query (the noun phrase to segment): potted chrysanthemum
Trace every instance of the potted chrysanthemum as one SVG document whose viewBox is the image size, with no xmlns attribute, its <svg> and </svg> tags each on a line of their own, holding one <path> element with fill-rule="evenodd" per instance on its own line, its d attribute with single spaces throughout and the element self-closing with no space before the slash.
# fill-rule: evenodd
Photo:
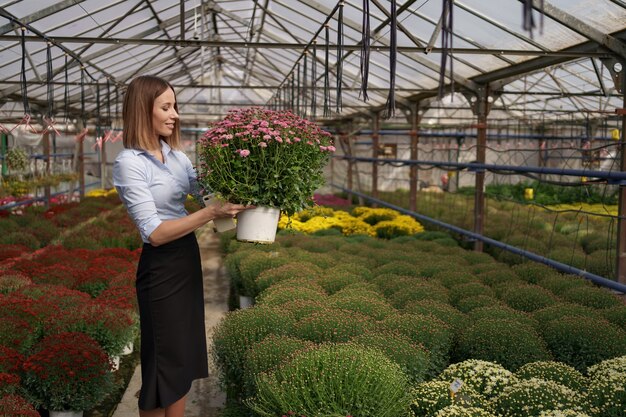
<svg viewBox="0 0 626 417">
<path fill-rule="evenodd" d="M 312 122 L 300 117 L 289 111 L 276 111 L 259 108 L 231 110 L 224 119 L 212 125 L 199 141 L 198 148 L 200 163 L 198 170 L 200 183 L 207 193 L 213 193 L 229 202 L 256 206 L 256 209 L 246 210 L 238 215 L 237 238 L 244 241 L 273 242 L 280 211 L 290 215 L 314 204 L 313 197 L 314 191 L 324 184 L 323 169 L 335 149 L 331 135 Z M 267 213 L 273 218 L 269 236 L 262 236 L 263 228 L 258 219 L 259 213 Z M 253 224 L 252 230 L 248 232 L 246 225 L 250 220 Z"/>
</svg>

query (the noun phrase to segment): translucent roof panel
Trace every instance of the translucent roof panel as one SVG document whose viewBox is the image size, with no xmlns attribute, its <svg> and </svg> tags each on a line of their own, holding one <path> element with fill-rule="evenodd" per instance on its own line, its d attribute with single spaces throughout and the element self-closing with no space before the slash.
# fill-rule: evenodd
<svg viewBox="0 0 626 417">
<path fill-rule="evenodd" d="M 343 1 L 342 48 L 338 48 L 339 10 L 341 2 L 330 0 L 209 1 L 201 0 L 102 1 L 98 0 L 0 0 L 0 115 L 0 119 L 16 122 L 23 116 L 21 78 L 26 79 L 28 101 L 32 101 L 35 118 L 47 105 L 47 67 L 52 66 L 56 109 L 63 109 L 65 73 L 69 81 L 70 112 L 79 117 L 83 103 L 90 118 L 95 116 L 97 86 L 114 85 L 121 101 L 125 85 L 139 74 L 157 74 L 169 80 L 193 113 L 194 124 L 205 110 L 207 118 L 214 118 L 236 105 L 269 105 L 312 110 L 312 96 L 316 102 L 315 113 L 319 119 L 348 119 L 384 110 L 393 74 L 395 82 L 397 106 L 402 107 L 419 99 L 421 107 L 450 105 L 447 100 L 438 100 L 442 52 L 442 1 L 398 1 L 396 72 L 391 74 L 389 0 L 369 1 L 371 46 L 369 58 L 368 102 L 363 100 L 361 75 L 363 24 L 362 0 Z M 492 109 L 514 117 L 522 117 L 523 111 L 580 112 L 579 117 L 608 114 L 622 104 L 608 69 L 612 59 L 626 60 L 626 9 L 622 0 L 544 0 L 543 10 L 533 10 L 536 26 L 531 33 L 522 28 L 522 3 L 517 0 L 454 0 L 452 48 L 446 70 L 444 90 L 449 93 L 452 79 L 456 90 L 472 95 L 487 83 L 496 98 Z M 342 109 L 334 108 L 324 117 L 324 103 L 337 103 L 337 85 L 341 85 Z M 46 41 L 52 42 L 52 62 L 47 62 Z M 25 28 L 26 46 L 22 51 L 19 28 Z M 454 98 L 455 107 L 465 102 Z M 304 55 L 308 64 L 304 73 Z M 317 50 L 313 58 L 313 42 Z M 86 85 L 80 87 L 81 76 Z"/>
</svg>

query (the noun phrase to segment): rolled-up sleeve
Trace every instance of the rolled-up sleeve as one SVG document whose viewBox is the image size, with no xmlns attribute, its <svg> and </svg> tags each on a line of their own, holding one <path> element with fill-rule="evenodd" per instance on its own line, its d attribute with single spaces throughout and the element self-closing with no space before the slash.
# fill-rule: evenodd
<svg viewBox="0 0 626 417">
<path fill-rule="evenodd" d="M 149 237 L 162 222 L 158 215 L 157 209 L 154 198 L 150 190 L 146 169 L 141 160 L 130 153 L 126 153 L 118 156 L 114 164 L 113 175 L 113 182 L 116 189 L 130 216 L 136 225 L 141 235 L 144 242 L 149 242 Z"/>
<path fill-rule="evenodd" d="M 190 160 L 186 156 L 186 170 L 190 188 L 189 194 L 193 196 L 195 200 L 202 204 L 202 193 L 200 189 L 200 185 L 197 179 L 197 173 L 192 164 Z"/>
</svg>

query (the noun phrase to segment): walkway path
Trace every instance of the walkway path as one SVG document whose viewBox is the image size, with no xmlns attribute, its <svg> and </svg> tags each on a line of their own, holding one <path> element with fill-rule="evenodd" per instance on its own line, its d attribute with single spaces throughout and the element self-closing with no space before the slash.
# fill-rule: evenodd
<svg viewBox="0 0 626 417">
<path fill-rule="evenodd" d="M 213 232 L 211 227 L 206 226 L 198 234 L 198 240 L 201 252 L 204 277 L 205 305 L 205 322 L 207 333 L 207 342 L 210 347 L 210 339 L 214 328 L 228 309 L 227 303 L 229 290 L 228 280 L 222 262 L 222 257 L 219 247 L 219 236 Z M 226 399 L 225 393 L 219 389 L 216 374 L 209 359 L 209 378 L 194 381 L 188 397 L 185 417 L 218 417 Z M 124 395 L 112 417 L 138 417 L 137 396 L 141 383 L 140 369 L 137 367 Z"/>
</svg>

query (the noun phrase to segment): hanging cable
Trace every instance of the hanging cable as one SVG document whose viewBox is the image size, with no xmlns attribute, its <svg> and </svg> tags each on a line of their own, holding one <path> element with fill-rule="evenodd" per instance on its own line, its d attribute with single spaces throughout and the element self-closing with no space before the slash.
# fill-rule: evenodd
<svg viewBox="0 0 626 417">
<path fill-rule="evenodd" d="M 300 97 L 302 92 L 301 87 L 300 81 L 301 81 L 300 75 L 301 68 L 300 63 L 298 63 L 296 72 L 297 74 L 297 81 L 296 85 L 297 89 L 296 98 L 296 112 L 294 112 L 298 115 L 301 115 L 300 104 Z"/>
<path fill-rule="evenodd" d="M 330 93 L 329 54 L 329 26 L 327 23 L 325 26 L 325 58 L 324 63 L 325 67 L 324 82 L 324 92 L 323 113 L 324 117 L 330 117 Z"/>
<path fill-rule="evenodd" d="M 441 59 L 439 83 L 438 95 L 440 100 L 443 96 L 445 91 L 444 87 L 445 83 L 445 77 L 448 55 L 450 58 L 450 70 L 451 92 L 452 96 L 454 93 L 453 62 L 453 56 L 452 52 L 453 48 L 453 8 L 454 0 L 443 0 L 442 19 L 442 34 Z"/>
<path fill-rule="evenodd" d="M 303 64 L 303 78 L 302 82 L 303 88 L 303 102 L 302 115 L 305 119 L 307 115 L 307 97 L 308 93 L 307 80 L 307 67 L 308 55 L 308 51 L 304 51 Z"/>
<path fill-rule="evenodd" d="M 20 76 L 21 86 L 21 90 L 24 112 L 26 115 L 30 115 L 30 109 L 28 101 L 27 86 L 25 65 L 26 57 L 25 34 L 26 28 L 22 27 L 21 30 L 21 48 L 22 52 L 21 61 L 21 71 Z"/>
<path fill-rule="evenodd" d="M 536 26 L 533 13 L 533 6 L 534 0 L 523 0 L 522 5 L 522 26 L 524 30 L 528 31 L 531 39 L 533 39 L 533 30 Z M 543 33 L 544 19 L 544 12 L 543 14 L 544 6 L 544 0 L 540 0 L 539 13 L 540 11 L 540 33 Z"/>
<path fill-rule="evenodd" d="M 369 98 L 367 92 L 369 73 L 370 47 L 370 19 L 369 0 L 363 0 L 362 34 L 361 45 L 360 70 L 361 78 L 361 88 L 359 94 L 360 98 L 362 96 L 364 102 L 368 102 Z"/>
<path fill-rule="evenodd" d="M 342 106 L 342 94 L 343 50 L 343 19 L 344 3 L 342 0 L 339 4 L 337 27 L 337 58 L 336 81 L 336 112 L 341 114 Z"/>
<path fill-rule="evenodd" d="M 316 78 L 317 80 L 316 71 L 317 63 L 316 54 L 317 48 L 316 46 L 317 42 L 315 39 L 313 42 L 313 49 L 311 67 L 312 71 L 311 88 L 311 117 L 314 121 L 316 117 L 316 105 L 317 107 L 316 98 Z"/>
<path fill-rule="evenodd" d="M 396 0 L 391 0 L 390 11 L 390 40 L 389 63 L 390 81 L 389 92 L 386 104 L 386 108 L 382 118 L 388 119 L 395 116 L 395 82 L 396 74 L 397 52 L 397 7 Z"/>
</svg>

